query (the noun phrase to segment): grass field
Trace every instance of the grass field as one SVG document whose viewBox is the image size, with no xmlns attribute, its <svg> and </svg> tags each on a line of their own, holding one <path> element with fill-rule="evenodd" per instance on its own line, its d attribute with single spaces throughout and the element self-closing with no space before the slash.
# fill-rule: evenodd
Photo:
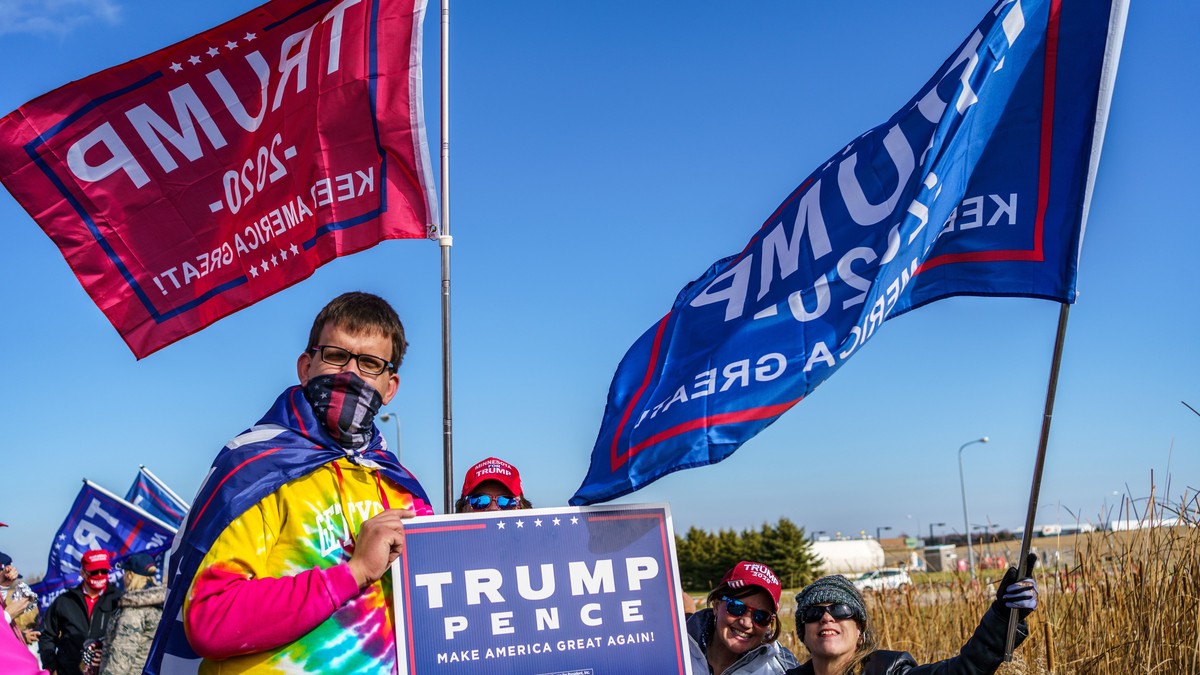
<svg viewBox="0 0 1200 675">
<path fill-rule="evenodd" d="M 1124 532 L 1098 532 L 1075 536 L 1074 563 L 1056 568 L 1036 568 L 1035 575 L 1040 591 L 1039 608 L 1029 619 L 1031 636 L 998 673 L 1126 675 L 1130 673 L 1164 674 L 1200 673 L 1200 536 L 1193 499 L 1177 508 L 1161 508 L 1144 516 L 1148 521 L 1178 517 L 1185 525 L 1147 528 Z M 892 592 L 869 594 L 866 603 L 879 633 L 881 648 L 910 651 L 921 664 L 955 656 L 995 596 L 993 583 L 1002 572 L 987 569 L 973 585 L 965 572 L 921 576 L 912 587 Z M 797 589 L 785 591 L 781 617 L 785 629 L 780 641 L 804 661 L 808 654 L 795 637 L 792 599 Z"/>
</svg>

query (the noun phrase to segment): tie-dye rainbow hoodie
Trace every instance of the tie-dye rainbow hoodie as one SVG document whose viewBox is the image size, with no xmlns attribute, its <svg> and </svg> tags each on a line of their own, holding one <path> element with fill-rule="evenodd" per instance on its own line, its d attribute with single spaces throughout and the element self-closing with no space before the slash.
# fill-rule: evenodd
<svg viewBox="0 0 1200 675">
<path fill-rule="evenodd" d="M 205 673 L 396 673 L 390 575 L 360 591 L 347 566 L 353 539 L 363 521 L 387 508 L 410 508 L 420 515 L 433 513 L 420 484 L 387 451 L 377 429 L 366 449 L 353 454 L 337 446 L 317 423 L 299 386 L 285 391 L 261 422 L 230 442 L 218 456 L 195 501 L 175 545 L 169 569 L 171 591 L 145 672 L 151 673 L 198 672 Z"/>
</svg>

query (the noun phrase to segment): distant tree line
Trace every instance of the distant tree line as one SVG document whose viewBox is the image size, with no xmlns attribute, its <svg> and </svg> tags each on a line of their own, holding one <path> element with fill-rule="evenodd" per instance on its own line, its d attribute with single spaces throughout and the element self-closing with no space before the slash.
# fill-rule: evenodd
<svg viewBox="0 0 1200 675">
<path fill-rule="evenodd" d="M 781 518 L 774 526 L 764 523 L 760 529 L 748 529 L 739 533 L 732 530 L 708 531 L 692 527 L 682 536 L 676 535 L 676 546 L 682 587 L 691 592 L 706 592 L 719 584 L 723 575 L 739 561 L 748 560 L 766 564 L 778 575 L 784 588 L 799 588 L 816 579 L 819 572 L 817 561 L 804 530 L 786 518 Z"/>
<path fill-rule="evenodd" d="M 1007 529 L 990 531 L 985 537 L 985 532 L 973 532 L 972 537 L 972 543 L 976 545 L 984 544 L 995 541 L 1006 541 L 1020 538 Z M 966 546 L 966 534 L 954 533 L 939 534 L 931 539 L 925 538 L 926 546 L 946 544 L 960 546 Z"/>
</svg>

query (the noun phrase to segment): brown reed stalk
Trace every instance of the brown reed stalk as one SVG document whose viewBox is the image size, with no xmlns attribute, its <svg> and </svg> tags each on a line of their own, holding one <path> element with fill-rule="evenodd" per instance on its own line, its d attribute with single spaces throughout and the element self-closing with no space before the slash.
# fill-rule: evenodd
<svg viewBox="0 0 1200 675">
<path fill-rule="evenodd" d="M 1013 662 L 1000 667 L 1000 674 L 1056 672 L 1060 675 L 1104 675 L 1200 673 L 1200 529 L 1197 525 L 1200 500 L 1193 494 L 1174 505 L 1160 503 L 1152 481 L 1151 496 L 1143 510 L 1126 498 L 1118 511 L 1122 519 L 1139 519 L 1144 527 L 1135 530 L 1086 533 L 1062 540 L 1074 553 L 1073 560 L 1049 569 L 1037 568 L 1034 573 L 1041 591 L 1038 611 L 1030 617 L 1031 636 L 1018 648 Z M 994 598 L 994 583 L 1001 571 L 987 571 L 976 586 L 963 573 L 946 582 L 921 584 L 899 591 L 868 596 L 868 608 L 880 633 L 882 648 L 911 651 L 920 664 L 955 656 Z M 1179 526 L 1152 526 L 1166 518 L 1180 518 Z"/>
</svg>

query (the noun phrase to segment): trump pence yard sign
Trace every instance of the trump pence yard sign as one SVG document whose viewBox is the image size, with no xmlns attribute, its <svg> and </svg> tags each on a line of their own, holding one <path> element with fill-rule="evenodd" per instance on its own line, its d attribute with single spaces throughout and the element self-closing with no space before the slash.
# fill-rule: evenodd
<svg viewBox="0 0 1200 675">
<path fill-rule="evenodd" d="M 601 675 L 605 673 L 652 672 L 658 674 L 689 673 L 671 517 L 667 505 L 632 505 L 600 508 L 558 508 L 421 518 L 405 524 L 405 553 L 393 564 L 398 660 L 413 675 L 449 675 L 481 673 Z"/>
</svg>

